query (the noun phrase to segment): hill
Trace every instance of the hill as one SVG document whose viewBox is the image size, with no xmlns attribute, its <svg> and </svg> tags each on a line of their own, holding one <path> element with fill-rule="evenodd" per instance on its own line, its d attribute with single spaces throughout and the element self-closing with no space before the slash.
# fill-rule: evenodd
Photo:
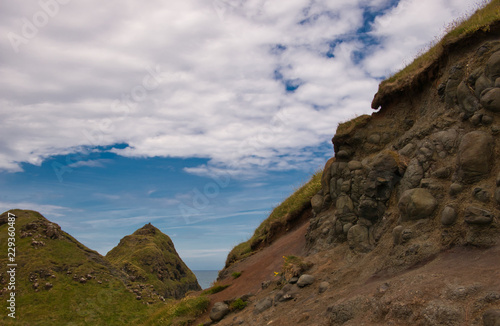
<svg viewBox="0 0 500 326">
<path fill-rule="evenodd" d="M 0 258 L 0 263 L 3 267 L 0 276 L 0 299 L 5 303 L 13 297 L 15 302 L 14 319 L 7 315 L 10 311 L 1 315 L 0 320 L 1 325 L 139 325 L 150 319 L 151 315 L 168 307 L 155 293 L 157 284 L 141 282 L 140 294 L 135 287 L 138 283 L 130 281 L 130 276 L 98 253 L 86 247 L 64 231 L 56 224 L 49 221 L 38 212 L 26 210 L 11 210 L 0 215 L 0 243 L 3 254 Z M 180 267 L 177 274 L 171 269 L 172 275 L 165 275 L 165 279 L 172 277 L 171 283 L 175 283 L 175 277 L 179 277 L 184 283 L 189 279 L 192 288 L 197 288 L 197 281 L 177 255 L 170 239 L 150 224 L 137 231 L 134 235 L 152 232 L 156 233 L 156 239 L 150 239 L 146 236 L 142 237 L 142 247 L 148 247 L 150 240 L 155 243 L 150 246 L 163 251 L 163 256 L 168 257 L 170 249 L 176 263 L 172 268 Z M 180 296 L 184 294 L 182 286 L 177 288 L 171 293 Z M 15 250 L 8 251 L 9 242 L 14 244 Z M 13 269 L 14 273 L 8 274 Z"/>
<path fill-rule="evenodd" d="M 201 290 L 195 276 L 178 255 L 171 239 L 151 224 L 147 224 L 130 235 L 122 238 L 117 246 L 107 253 L 106 258 L 121 270 L 127 274 L 129 281 L 134 285 L 131 285 L 137 293 L 141 293 L 145 291 L 145 284 L 154 288 L 154 293 L 163 297 L 167 297 L 182 298 L 186 292 L 191 291 Z"/>
</svg>

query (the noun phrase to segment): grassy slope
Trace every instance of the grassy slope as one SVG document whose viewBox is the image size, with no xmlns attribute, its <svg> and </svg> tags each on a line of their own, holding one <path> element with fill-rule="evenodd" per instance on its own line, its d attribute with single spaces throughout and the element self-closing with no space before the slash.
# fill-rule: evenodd
<svg viewBox="0 0 500 326">
<path fill-rule="evenodd" d="M 115 275 L 116 271 L 97 253 L 87 248 L 67 234 L 61 231 L 59 239 L 51 239 L 44 236 L 43 228 L 29 231 L 34 235 L 21 238 L 22 229 L 32 222 L 50 223 L 38 213 L 32 211 L 10 210 L 18 216 L 16 223 L 16 263 L 18 264 L 16 277 L 17 319 L 14 324 L 3 312 L 0 317 L 0 324 L 35 325 L 113 325 L 136 324 L 144 320 L 153 311 L 154 307 L 145 305 L 138 302 L 133 294 L 128 291 L 120 278 Z M 1 249 L 0 262 L 1 266 L 7 266 L 7 224 L 2 224 L 0 228 L 0 237 Z M 96 279 L 89 279 L 85 284 L 73 279 L 73 275 L 80 277 L 88 274 L 94 275 Z M 32 238 L 38 234 L 42 234 L 36 241 L 43 241 L 45 245 L 38 248 L 31 246 Z M 30 281 L 30 275 L 36 275 L 39 288 L 37 292 L 33 288 L 34 282 Z M 2 289 L 6 284 L 6 268 L 2 267 Z M 0 297 L 4 308 L 8 293 L 3 293 Z M 48 282 L 54 285 L 51 289 L 46 290 L 44 285 Z"/>
<path fill-rule="evenodd" d="M 226 268 L 235 261 L 239 260 L 246 257 L 252 253 L 252 245 L 266 239 L 268 235 L 272 225 L 277 223 L 282 225 L 286 225 L 287 221 L 290 217 L 301 213 L 305 208 L 309 207 L 311 198 L 321 189 L 321 182 L 322 170 L 313 175 L 309 181 L 294 192 L 291 196 L 286 199 L 272 211 L 268 218 L 263 221 L 255 231 L 252 237 L 248 240 L 234 247 L 228 255 L 226 263 Z"/>
<path fill-rule="evenodd" d="M 152 284 L 159 293 L 164 296 L 169 296 L 182 286 L 186 286 L 193 290 L 202 289 L 196 287 L 197 281 L 195 276 L 178 255 L 170 238 L 152 225 L 148 224 L 131 235 L 124 237 L 117 246 L 110 251 L 106 256 L 107 259 L 121 269 L 127 269 L 127 272 L 136 276 L 138 282 Z M 161 279 L 157 275 L 163 275 Z"/>
</svg>

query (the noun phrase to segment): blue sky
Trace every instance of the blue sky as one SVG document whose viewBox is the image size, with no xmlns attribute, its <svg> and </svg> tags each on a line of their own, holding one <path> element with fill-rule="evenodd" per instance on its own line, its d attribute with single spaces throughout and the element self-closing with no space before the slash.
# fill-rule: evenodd
<svg viewBox="0 0 500 326">
<path fill-rule="evenodd" d="M 172 3 L 160 1 L 115 1 L 43 0 L 4 3 L 0 5 L 0 72 L 3 78 L 0 82 L 0 210 L 19 208 L 37 210 L 89 247 L 104 254 L 118 243 L 119 239 L 150 222 L 171 237 L 180 255 L 192 269 L 221 269 L 230 248 L 247 238 L 272 209 L 303 183 L 333 155 L 331 140 L 338 123 L 360 114 L 371 113 L 370 104 L 380 80 L 406 65 L 438 35 L 442 34 L 447 23 L 472 11 L 476 1 L 446 0 L 268 1 L 190 0 Z"/>
</svg>

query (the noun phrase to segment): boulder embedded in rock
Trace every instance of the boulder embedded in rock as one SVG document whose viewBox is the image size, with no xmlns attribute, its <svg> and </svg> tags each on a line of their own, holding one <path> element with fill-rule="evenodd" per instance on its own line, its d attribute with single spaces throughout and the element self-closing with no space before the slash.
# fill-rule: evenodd
<svg viewBox="0 0 500 326">
<path fill-rule="evenodd" d="M 489 79 L 494 81 L 498 78 L 500 77 L 500 51 L 498 51 L 491 55 L 486 64 L 485 70 L 485 74 Z"/>
<path fill-rule="evenodd" d="M 350 228 L 347 235 L 348 242 L 350 248 L 358 252 L 367 252 L 371 250 L 371 247 L 369 241 L 369 236 L 368 229 L 364 226 L 357 224 Z"/>
<path fill-rule="evenodd" d="M 315 214 L 317 214 L 322 211 L 321 210 L 323 205 L 323 196 L 318 194 L 317 194 L 313 196 L 311 200 L 311 205 L 313 210 Z"/>
<path fill-rule="evenodd" d="M 494 216 L 491 212 L 484 209 L 472 206 L 470 206 L 466 208 L 465 215 L 465 221 L 470 224 L 484 225 L 492 222 Z"/>
<path fill-rule="evenodd" d="M 401 213 L 401 221 L 408 221 L 422 219 L 430 217 L 436 209 L 438 203 L 431 193 L 425 189 L 421 188 L 416 188 L 405 191 L 399 201 L 398 206 Z"/>
<path fill-rule="evenodd" d="M 483 107 L 487 110 L 494 112 L 500 112 L 500 88 L 492 88 L 484 94 L 482 94 L 480 102 Z"/>
<path fill-rule="evenodd" d="M 483 315 L 483 325 L 486 326 L 500 326 L 500 309 L 489 309 L 491 310 L 487 310 Z"/>
<path fill-rule="evenodd" d="M 224 316 L 228 314 L 230 310 L 228 305 L 223 302 L 219 302 L 215 303 L 211 311 L 209 316 L 212 321 L 216 321 L 216 322 L 221 320 L 225 317 Z"/>
<path fill-rule="evenodd" d="M 306 274 L 302 274 L 304 275 L 301 275 L 297 283 L 297 286 L 302 287 L 304 287 L 313 284 L 315 280 L 315 277 L 311 275 Z"/>
<path fill-rule="evenodd" d="M 441 219 L 441 223 L 444 225 L 451 225 L 456 222 L 457 214 L 454 208 L 450 206 L 446 206 L 443 210 L 442 212 Z"/>
<path fill-rule="evenodd" d="M 491 160 L 494 143 L 493 137 L 485 132 L 481 131 L 473 131 L 464 136 L 460 144 L 457 158 L 458 172 L 458 177 L 463 183 L 468 184 L 475 183 L 488 175 L 491 168 Z"/>
<path fill-rule="evenodd" d="M 254 314 L 259 314 L 272 307 L 273 303 L 273 300 L 270 298 L 265 298 L 261 300 L 255 305 Z"/>
<path fill-rule="evenodd" d="M 460 107 L 465 113 L 469 117 L 473 115 L 475 111 L 477 111 L 479 107 L 479 102 L 467 85 L 463 80 L 459 85 L 457 89 L 457 97 L 458 103 Z"/>
</svg>

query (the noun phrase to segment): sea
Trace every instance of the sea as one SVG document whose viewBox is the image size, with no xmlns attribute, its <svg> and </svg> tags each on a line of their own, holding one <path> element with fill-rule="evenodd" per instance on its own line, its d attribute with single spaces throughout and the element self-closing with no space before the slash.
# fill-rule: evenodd
<svg viewBox="0 0 500 326">
<path fill-rule="evenodd" d="M 198 282 L 202 289 L 206 289 L 210 287 L 213 282 L 217 279 L 218 274 L 219 270 L 193 270 L 193 272 L 197 278 Z"/>
</svg>

